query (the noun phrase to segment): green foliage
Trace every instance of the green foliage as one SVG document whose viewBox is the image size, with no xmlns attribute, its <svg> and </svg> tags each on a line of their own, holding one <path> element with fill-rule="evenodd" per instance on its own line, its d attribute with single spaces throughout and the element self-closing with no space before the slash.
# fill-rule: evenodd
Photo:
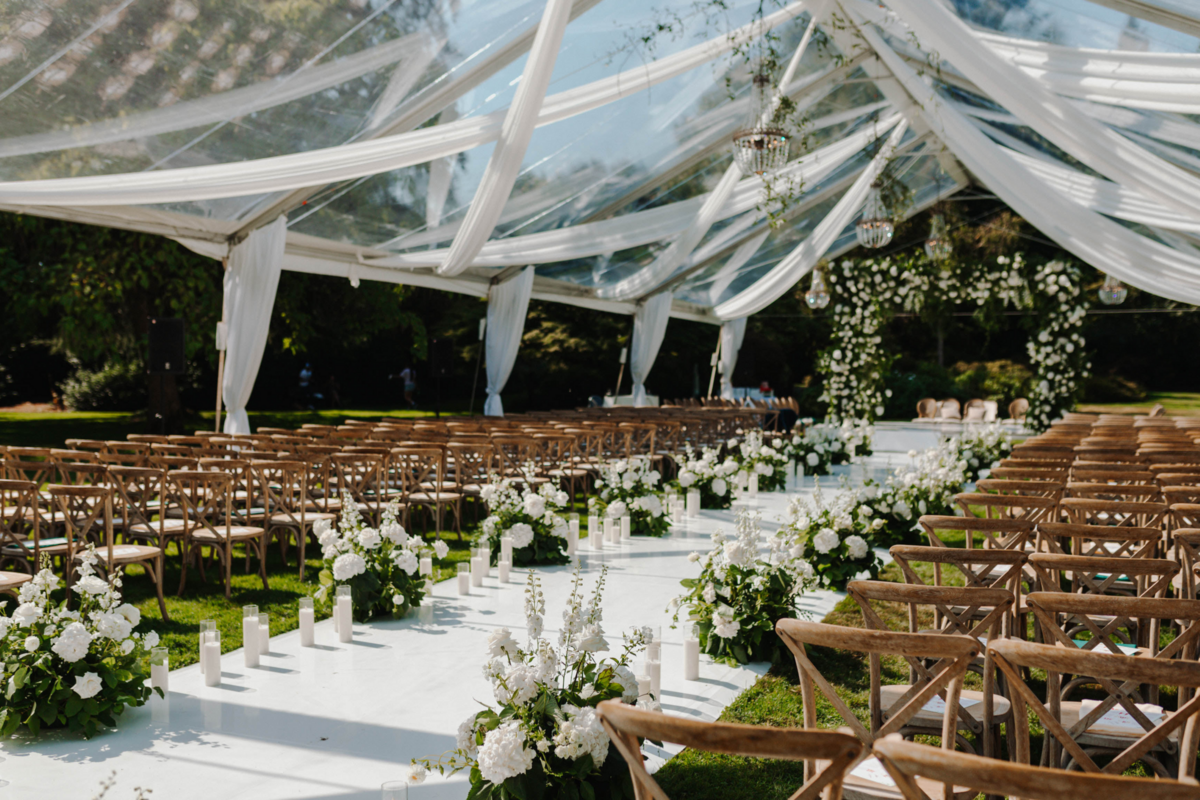
<svg viewBox="0 0 1200 800">
<path fill-rule="evenodd" d="M 76 371 L 63 385 L 63 402 L 70 409 L 80 411 L 114 411 L 144 407 L 146 398 L 146 376 L 144 364 L 139 360 L 131 360 L 123 363 L 110 361 L 98 370 L 90 370 L 80 366 Z"/>
<path fill-rule="evenodd" d="M 1025 365 L 1009 360 L 998 360 L 989 362 L 957 363 L 952 367 L 952 373 L 957 373 L 953 379 L 954 385 L 963 393 L 955 396 L 962 398 L 977 398 L 996 401 L 1002 409 L 1019 397 L 1029 397 L 1033 375 Z"/>
</svg>

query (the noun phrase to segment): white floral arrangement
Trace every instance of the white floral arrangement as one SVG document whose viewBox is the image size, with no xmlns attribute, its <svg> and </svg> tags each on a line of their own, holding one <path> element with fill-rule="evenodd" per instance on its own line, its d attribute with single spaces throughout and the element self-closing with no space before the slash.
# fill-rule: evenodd
<svg viewBox="0 0 1200 800">
<path fill-rule="evenodd" d="M 788 519 L 778 534 L 791 547 L 793 557 L 805 559 L 811 566 L 816 584 L 824 588 L 843 590 L 848 582 L 864 574 L 872 578 L 877 576 L 882 562 L 872 547 L 876 534 L 885 524 L 870 506 L 861 502 L 859 493 L 845 488 L 828 494 L 819 487 L 810 496 L 795 496 L 789 503 Z"/>
<path fill-rule="evenodd" d="M 122 601 L 120 576 L 113 573 L 111 583 L 96 575 L 98 559 L 91 544 L 79 560 L 73 590 L 77 597 L 77 609 L 54 603 L 50 595 L 60 587 L 60 580 L 50 568 L 44 568 L 18 590 L 18 605 L 9 616 L 0 615 L 0 650 L 6 699 L 0 714 L 0 735 L 9 736 L 23 725 L 36 735 L 43 728 L 65 728 L 91 738 L 102 725 L 112 728 L 125 708 L 143 706 L 151 694 L 142 658 L 160 641 L 157 632 L 136 633 L 141 616 L 137 608 Z"/>
<path fill-rule="evenodd" d="M 1026 424 L 1030 429 L 1039 432 L 1048 429 L 1053 421 L 1072 409 L 1091 367 L 1084 350 L 1086 342 L 1080 331 L 1089 305 L 1083 295 L 1080 270 L 1073 264 L 1055 260 L 1047 263 L 1036 272 L 1032 282 L 1035 308 L 1042 323 L 1037 335 L 1027 342 L 1027 350 L 1035 375 L 1030 393 Z"/>
<path fill-rule="evenodd" d="M 732 504 L 734 487 L 739 466 L 736 460 L 731 457 L 722 458 L 718 448 L 702 447 L 698 456 L 688 443 L 674 484 L 684 492 L 694 489 L 699 490 L 701 507 L 707 509 L 728 509 Z"/>
<path fill-rule="evenodd" d="M 960 457 L 965 462 L 967 469 L 967 480 L 972 482 L 978 480 L 999 465 L 1000 461 L 1011 453 L 1014 438 L 1000 421 L 992 423 L 971 424 L 957 442 Z"/>
<path fill-rule="evenodd" d="M 511 537 L 513 550 L 513 564 L 517 566 L 563 564 L 569 561 L 566 551 L 569 526 L 562 513 L 569 501 L 568 494 L 550 482 L 544 483 L 537 490 L 526 486 L 520 488 L 510 479 L 497 479 L 493 477 L 481 490 L 481 498 L 488 508 L 489 516 L 482 522 L 482 536 L 488 540 L 493 560 L 498 559 L 501 551 L 500 541 L 503 536 Z"/>
<path fill-rule="evenodd" d="M 785 488 L 789 458 L 783 447 L 783 441 L 779 436 L 766 440 L 760 430 L 751 430 L 746 433 L 741 441 L 731 440 L 740 471 L 746 476 L 742 480 L 744 485 L 748 485 L 750 474 L 758 474 L 758 487 L 760 491 L 778 491 Z"/>
<path fill-rule="evenodd" d="M 398 521 L 399 507 L 393 503 L 386 506 L 378 529 L 366 526 L 354 503 L 344 503 L 339 523 L 335 528 L 328 519 L 317 520 L 314 531 L 322 548 L 323 563 L 319 578 L 321 586 L 314 599 L 326 600 L 329 588 L 347 584 L 351 589 L 353 618 L 361 623 L 379 615 L 394 614 L 401 616 L 421 604 L 425 594 L 425 578 L 418 573 L 421 557 L 445 559 L 449 547 L 439 538 L 430 547 L 418 536 L 409 535 Z"/>
<path fill-rule="evenodd" d="M 422 782 L 430 769 L 451 775 L 463 770 L 469 771 L 470 798 L 518 798 L 551 797 L 634 798 L 628 768 L 601 725 L 594 708 L 602 701 L 616 699 L 654 709 L 658 704 L 648 696 L 639 698 L 638 683 L 629 665 L 653 636 L 649 628 L 631 629 L 618 656 L 601 658 L 610 647 L 603 628 L 601 603 L 606 572 L 604 568 L 589 601 L 584 600 L 581 576 L 577 568 L 556 646 L 544 637 L 545 600 L 536 574 L 530 573 L 525 593 L 526 643 L 522 647 L 508 628 L 500 628 L 489 634 L 484 674 L 491 684 L 495 706 L 471 715 L 459 726 L 456 747 L 438 758 L 415 759 L 413 763 L 413 782 Z"/>
<path fill-rule="evenodd" d="M 854 459 L 870 455 L 874 429 L 870 422 L 847 419 L 839 423 L 831 422 L 814 423 L 807 426 L 802 435 L 793 433 L 788 443 L 788 455 L 802 467 L 806 475 L 829 475 L 831 466 L 847 464 Z"/>
<path fill-rule="evenodd" d="M 875 532 L 875 544 L 885 546 L 900 543 L 921 543 L 919 517 L 926 514 L 954 515 L 953 496 L 961 491 L 968 478 L 968 462 L 964 459 L 961 444 L 957 439 L 949 439 L 937 446 L 919 452 L 910 450 L 911 465 L 892 471 L 882 487 L 869 483 L 858 493 L 868 516 L 875 517 L 884 523 Z"/>
<path fill-rule="evenodd" d="M 687 591 L 670 604 L 677 623 L 681 610 L 698 629 L 701 650 L 717 660 L 732 664 L 743 664 L 758 661 L 778 662 L 787 655 L 773 629 L 779 618 L 795 616 L 797 602 L 802 593 L 813 585 L 814 572 L 802 549 L 793 545 L 785 536 L 774 534 L 764 537 L 759 524 L 760 514 L 744 509 L 738 513 L 735 534 L 731 537 L 718 530 L 712 534 L 713 548 L 706 554 L 692 553 L 689 559 L 702 567 L 700 577 L 681 581 Z M 765 557 L 761 554 L 765 537 L 767 550 Z"/>
<path fill-rule="evenodd" d="M 636 458 L 628 460 L 614 460 L 602 466 L 595 484 L 598 494 L 597 502 L 589 506 L 615 520 L 629 514 L 631 535 L 663 536 L 669 531 L 670 521 L 660 495 L 661 475 L 646 458 Z"/>
</svg>

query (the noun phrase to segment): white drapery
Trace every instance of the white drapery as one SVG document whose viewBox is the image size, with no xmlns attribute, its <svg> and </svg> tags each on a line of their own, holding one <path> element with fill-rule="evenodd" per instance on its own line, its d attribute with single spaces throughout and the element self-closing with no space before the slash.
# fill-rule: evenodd
<svg viewBox="0 0 1200 800">
<path fill-rule="evenodd" d="M 0 182 L 0 203 L 52 206 L 132 205 L 182 202 L 250 195 L 322 185 L 385 172 L 450 156 L 499 138 L 507 112 L 500 110 L 484 116 L 466 118 L 378 139 L 297 153 L 231 163 L 144 172 L 29 181 Z M 536 124 L 541 127 L 585 112 L 638 92 L 698 67 L 751 40 L 757 32 L 768 30 L 801 14 L 806 3 L 797 1 L 757 22 L 648 64 L 545 98 Z"/>
<path fill-rule="evenodd" d="M 743 342 L 747 321 L 745 316 L 722 323 L 720 336 L 721 350 L 719 362 L 721 374 L 720 397 L 724 399 L 733 399 L 733 375 L 737 362 L 739 352 Z"/>
<path fill-rule="evenodd" d="M 531 265 L 504 282 L 493 285 L 489 288 L 485 347 L 486 355 L 487 396 L 484 406 L 484 415 L 503 417 L 503 407 L 500 395 L 511 373 L 519 350 L 536 270 Z"/>
<path fill-rule="evenodd" d="M 821 220 L 811 234 L 767 273 L 750 287 L 714 308 L 714 314 L 722 320 L 747 316 L 763 309 L 791 288 L 821 259 L 845 228 L 859 212 L 872 184 L 882 171 L 909 126 L 906 121 L 900 121 L 873 159 L 826 217 Z"/>
<path fill-rule="evenodd" d="M 1081 112 L 1070 102 L 1054 94 L 1049 87 L 1029 76 L 981 43 L 968 26 L 941 4 L 914 0 L 889 0 L 889 6 L 900 15 L 928 51 L 937 53 L 1018 118 L 1072 156 L 1103 175 L 1184 214 L 1200 220 L 1200 178 L 1187 173 Z M 843 6 L 856 12 L 865 7 L 871 14 L 879 11 L 862 0 L 843 0 Z"/>
<path fill-rule="evenodd" d="M 500 135 L 462 225 L 454 239 L 443 263 L 436 268 L 439 275 L 449 276 L 458 275 L 469 267 L 493 231 L 505 204 L 509 198 L 523 162 L 555 66 L 572 5 L 572 0 L 547 0 L 545 10 L 513 100 L 507 112 Z"/>
<path fill-rule="evenodd" d="M 230 252 L 229 267 L 224 276 L 224 318 L 227 326 L 226 355 L 222 386 L 222 399 L 226 409 L 224 431 L 231 434 L 251 433 L 246 410 L 265 348 L 273 306 L 284 256 L 287 228 L 287 218 L 281 216 L 271 223 L 253 232 Z"/>
<path fill-rule="evenodd" d="M 634 328 L 631 346 L 630 366 L 633 383 L 632 396 L 632 404 L 638 408 L 648 405 L 645 382 L 652 368 L 663 340 L 670 314 L 672 298 L 671 292 L 662 292 L 646 299 L 638 304 L 634 317 Z"/>
<path fill-rule="evenodd" d="M 1128 283 L 1161 296 L 1193 304 L 1200 303 L 1200 259 L 1137 234 L 1099 214 L 1094 213 L 1038 178 L 1021 163 L 989 138 L 926 83 L 887 44 L 879 33 L 866 24 L 859 26 L 866 40 L 921 108 L 923 120 L 965 166 L 1006 203 L 1055 242 L 1088 263 Z"/>
</svg>

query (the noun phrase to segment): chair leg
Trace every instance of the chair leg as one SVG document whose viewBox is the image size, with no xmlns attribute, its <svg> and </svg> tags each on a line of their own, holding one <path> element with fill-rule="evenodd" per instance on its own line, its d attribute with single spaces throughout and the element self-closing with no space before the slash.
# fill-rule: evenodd
<svg viewBox="0 0 1200 800">
<path fill-rule="evenodd" d="M 258 551 L 260 566 L 260 573 L 264 590 L 269 589 L 266 567 L 268 540 L 265 530 L 259 541 Z M 246 548 L 249 552 L 249 541 Z"/>
<path fill-rule="evenodd" d="M 161 554 L 154 559 L 152 575 L 155 585 L 159 607 L 163 620 L 169 622 L 170 618 L 166 608 L 163 590 L 164 571 L 165 561 L 165 554 Z"/>
<path fill-rule="evenodd" d="M 223 567 L 225 582 L 225 596 L 228 601 L 231 597 L 232 569 L 232 560 L 233 556 L 232 543 L 232 539 L 227 539 L 224 545 L 223 552 L 224 552 Z"/>
<path fill-rule="evenodd" d="M 298 531 L 298 541 L 299 579 L 303 582 L 306 565 L 305 556 L 306 545 L 308 537 L 308 530 L 302 527 Z"/>
<path fill-rule="evenodd" d="M 191 560 L 189 556 L 190 550 L 181 539 L 180 547 L 182 555 L 182 559 L 181 578 L 178 591 L 176 596 L 182 596 L 185 587 L 188 568 Z"/>
</svg>

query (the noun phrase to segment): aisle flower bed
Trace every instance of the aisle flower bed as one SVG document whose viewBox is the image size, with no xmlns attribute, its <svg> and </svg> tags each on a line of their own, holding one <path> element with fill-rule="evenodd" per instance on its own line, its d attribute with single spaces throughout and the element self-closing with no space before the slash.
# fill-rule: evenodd
<svg viewBox="0 0 1200 800">
<path fill-rule="evenodd" d="M 482 524 L 482 535 L 488 542 L 493 563 L 497 562 L 501 552 L 500 539 L 507 534 L 512 540 L 514 565 L 520 566 L 564 564 L 570 560 L 566 553 L 568 524 L 561 512 L 569 501 L 568 495 L 549 482 L 543 484 L 537 490 L 527 487 L 519 488 L 508 478 L 488 483 L 481 491 L 481 499 L 486 503 L 490 513 Z"/>
<path fill-rule="evenodd" d="M 844 590 L 847 583 L 862 574 L 874 578 L 883 564 L 871 546 L 884 524 L 862 500 L 857 492 L 845 490 L 824 493 L 820 488 L 811 495 L 794 497 L 790 502 L 788 520 L 778 533 L 788 544 L 796 557 L 806 559 L 811 566 L 816 585 L 822 588 Z"/>
<path fill-rule="evenodd" d="M 699 490 L 701 509 L 729 509 L 733 501 L 733 477 L 739 468 L 737 462 L 732 458 L 721 458 L 719 449 L 705 446 L 697 456 L 689 445 L 673 486 L 685 493 L 691 489 Z"/>
<path fill-rule="evenodd" d="M 600 476 L 594 483 L 599 495 L 589 501 L 589 508 L 615 520 L 629 514 L 631 534 L 658 537 L 666 535 L 670 528 L 670 522 L 658 490 L 661 480 L 661 474 L 652 468 L 648 459 L 631 459 L 612 461 L 600 469 Z"/>
<path fill-rule="evenodd" d="M 803 469 L 806 475 L 821 476 L 830 474 L 832 466 L 848 464 L 852 459 L 869 456 L 872 452 L 873 427 L 865 421 L 846 420 L 840 423 L 825 422 L 809 424 L 802 434 L 793 434 L 786 444 L 786 455 Z"/>
</svg>

